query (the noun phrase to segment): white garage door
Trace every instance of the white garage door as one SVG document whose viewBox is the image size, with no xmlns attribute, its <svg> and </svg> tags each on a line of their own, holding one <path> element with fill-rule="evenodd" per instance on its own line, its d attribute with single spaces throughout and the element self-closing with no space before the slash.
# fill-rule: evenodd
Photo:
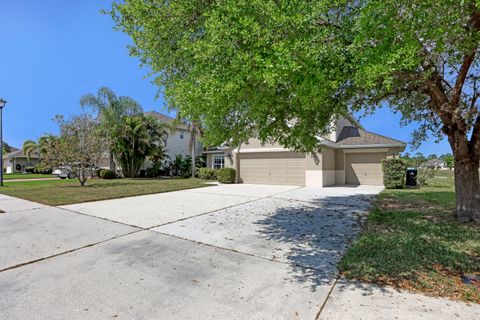
<svg viewBox="0 0 480 320">
<path fill-rule="evenodd" d="M 350 154 L 346 154 L 346 178 L 346 184 L 355 185 L 363 184 L 368 185 L 383 185 L 383 174 L 381 161 L 386 158 L 386 153 L 352 153 Z"/>
<path fill-rule="evenodd" d="M 305 185 L 305 154 L 293 152 L 262 152 L 258 153 L 240 153 L 240 178 L 243 183 L 262 184 L 293 185 Z"/>
</svg>

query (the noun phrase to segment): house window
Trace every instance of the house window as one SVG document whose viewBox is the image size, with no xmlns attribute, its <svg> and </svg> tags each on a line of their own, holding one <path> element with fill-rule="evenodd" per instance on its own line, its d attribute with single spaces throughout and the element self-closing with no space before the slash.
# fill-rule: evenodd
<svg viewBox="0 0 480 320">
<path fill-rule="evenodd" d="M 180 139 L 183 139 L 184 135 L 183 132 L 180 132 Z"/>
<path fill-rule="evenodd" d="M 212 165 L 213 169 L 219 169 L 224 168 L 224 156 L 222 155 L 214 155 L 213 157 L 213 161 Z"/>
</svg>

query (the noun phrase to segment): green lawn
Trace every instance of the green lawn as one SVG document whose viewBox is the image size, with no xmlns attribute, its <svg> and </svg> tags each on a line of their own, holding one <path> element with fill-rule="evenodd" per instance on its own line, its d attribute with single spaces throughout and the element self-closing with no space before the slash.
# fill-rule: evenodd
<svg viewBox="0 0 480 320">
<path fill-rule="evenodd" d="M 12 182 L 6 182 L 4 187 L 0 189 L 0 193 L 17 197 L 49 205 L 60 205 L 125 197 L 139 195 L 150 194 L 209 186 L 199 179 L 140 179 L 119 179 L 111 180 L 93 179 L 88 181 L 86 187 L 81 187 L 77 180 L 54 180 L 34 181 Z"/>
<path fill-rule="evenodd" d="M 51 178 L 56 177 L 56 176 L 49 174 L 37 174 L 29 173 L 25 174 L 21 173 L 14 173 L 10 174 L 4 174 L 4 180 L 23 179 L 30 179 L 47 178 Z"/>
<path fill-rule="evenodd" d="M 480 226 L 458 224 L 453 217 L 453 211 L 455 204 L 454 184 L 452 174 L 443 173 L 428 181 L 428 186 L 418 189 L 386 190 L 380 195 L 376 204 L 370 213 L 363 233 L 351 246 L 340 264 L 341 271 L 346 277 L 418 291 L 437 296 L 441 296 L 480 303 L 480 286 L 462 283 L 461 278 L 463 274 L 480 274 Z"/>
</svg>

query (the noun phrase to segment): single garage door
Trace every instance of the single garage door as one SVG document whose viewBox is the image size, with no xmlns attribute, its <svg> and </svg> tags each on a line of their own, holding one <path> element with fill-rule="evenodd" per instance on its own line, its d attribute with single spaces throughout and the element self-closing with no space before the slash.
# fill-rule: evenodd
<svg viewBox="0 0 480 320">
<path fill-rule="evenodd" d="M 305 154 L 293 152 L 262 152 L 260 153 L 240 153 L 240 177 L 243 183 L 262 184 L 293 185 L 305 185 Z"/>
<path fill-rule="evenodd" d="M 386 158 L 386 153 L 352 153 L 350 154 L 346 154 L 346 178 L 346 184 L 355 185 L 363 184 L 368 185 L 383 185 L 383 174 L 381 161 Z"/>
</svg>

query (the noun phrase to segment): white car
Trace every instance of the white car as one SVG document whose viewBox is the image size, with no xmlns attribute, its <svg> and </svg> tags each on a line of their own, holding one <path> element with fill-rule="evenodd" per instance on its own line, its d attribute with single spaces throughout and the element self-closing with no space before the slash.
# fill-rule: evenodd
<svg viewBox="0 0 480 320">
<path fill-rule="evenodd" d="M 63 166 L 61 167 L 55 168 L 52 173 L 53 175 L 57 175 L 58 177 L 62 179 L 66 179 L 67 178 L 72 179 L 76 177 L 75 173 L 72 171 L 70 167 Z"/>
</svg>

